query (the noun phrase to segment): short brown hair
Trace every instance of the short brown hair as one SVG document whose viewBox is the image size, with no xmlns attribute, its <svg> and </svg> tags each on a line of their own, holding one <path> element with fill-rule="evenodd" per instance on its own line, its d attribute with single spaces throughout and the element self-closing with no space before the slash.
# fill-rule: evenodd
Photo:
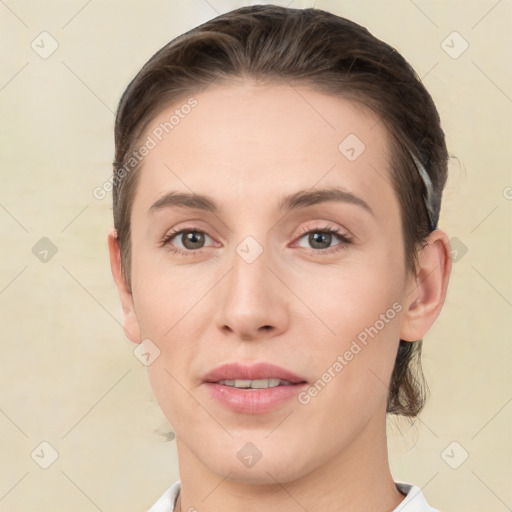
<svg viewBox="0 0 512 512">
<path fill-rule="evenodd" d="M 131 254 L 130 219 L 140 163 L 128 169 L 126 162 L 141 140 L 147 126 L 161 110 L 205 89 L 214 82 L 221 83 L 237 79 L 305 85 L 317 90 L 361 103 L 376 113 L 390 136 L 392 183 L 400 205 L 402 229 L 407 270 L 412 272 L 416 269 L 418 252 L 433 228 L 423 198 L 424 186 L 411 155 L 415 156 L 426 170 L 432 183 L 435 225 L 439 214 L 442 193 L 447 177 L 448 154 L 438 112 L 431 97 L 410 65 L 394 48 L 376 38 L 365 28 L 351 21 L 319 9 L 293 9 L 270 5 L 257 5 L 237 9 L 217 17 L 175 38 L 153 55 L 129 84 L 119 103 L 115 125 L 115 151 L 113 193 L 114 224 L 119 241 L 124 275 L 130 286 Z M 424 407 L 427 389 L 421 367 L 422 339 L 413 343 L 400 340 L 388 396 L 387 413 L 415 417 Z"/>
</svg>

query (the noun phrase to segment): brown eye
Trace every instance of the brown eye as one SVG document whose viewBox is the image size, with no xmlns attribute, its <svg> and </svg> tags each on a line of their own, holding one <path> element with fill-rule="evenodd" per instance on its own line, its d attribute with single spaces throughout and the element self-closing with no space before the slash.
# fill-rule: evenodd
<svg viewBox="0 0 512 512">
<path fill-rule="evenodd" d="M 332 236 L 331 233 L 325 232 L 316 231 L 312 232 L 308 235 L 308 241 L 314 249 L 325 249 L 329 248 L 332 240 Z M 322 246 L 325 245 L 327 246 Z"/>
<path fill-rule="evenodd" d="M 195 255 L 201 252 L 201 249 L 208 246 L 205 245 L 206 239 L 212 240 L 205 232 L 200 229 L 192 228 L 188 228 L 169 232 L 165 235 L 162 241 L 162 246 L 164 246 L 172 252 L 179 255 Z"/>
<path fill-rule="evenodd" d="M 205 240 L 205 233 L 198 231 L 183 231 L 181 234 L 181 241 L 184 247 L 185 248 L 191 250 L 202 248 Z"/>
<path fill-rule="evenodd" d="M 351 238 L 348 236 L 343 234 L 336 228 L 324 227 L 326 228 L 317 228 L 308 230 L 301 236 L 300 240 L 307 238 L 307 243 L 310 248 L 321 253 L 331 253 L 344 248 L 351 243 Z M 335 240 L 337 239 L 339 243 L 332 245 Z M 299 244 L 299 246 L 304 247 L 303 245 Z"/>
</svg>

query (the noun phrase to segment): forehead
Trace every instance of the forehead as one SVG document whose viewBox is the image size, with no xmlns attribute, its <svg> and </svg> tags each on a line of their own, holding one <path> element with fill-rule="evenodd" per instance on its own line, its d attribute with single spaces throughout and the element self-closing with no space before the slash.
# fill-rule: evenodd
<svg viewBox="0 0 512 512">
<path fill-rule="evenodd" d="M 207 194 L 240 204 L 253 200 L 261 207 L 261 199 L 298 189 L 335 185 L 344 187 L 365 197 L 369 204 L 379 200 L 379 194 L 392 195 L 388 166 L 389 156 L 387 132 L 377 116 L 363 105 L 303 86 L 238 83 L 227 85 L 215 85 L 200 93 L 188 96 L 161 111 L 150 124 L 143 137 L 143 141 L 151 141 L 152 148 L 143 159 L 136 200 L 152 204 L 168 189 Z"/>
</svg>

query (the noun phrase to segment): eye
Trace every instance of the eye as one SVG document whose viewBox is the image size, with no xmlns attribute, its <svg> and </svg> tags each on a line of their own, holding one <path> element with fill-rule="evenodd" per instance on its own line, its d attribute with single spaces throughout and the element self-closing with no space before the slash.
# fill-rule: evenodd
<svg viewBox="0 0 512 512">
<path fill-rule="evenodd" d="M 336 227 L 325 226 L 324 228 L 316 228 L 303 231 L 303 233 L 300 240 L 306 238 L 306 242 L 313 248 L 312 254 L 331 254 L 342 250 L 352 243 L 352 238 L 348 235 L 343 233 Z M 331 244 L 337 238 L 340 242 L 331 249 Z M 298 244 L 303 248 L 305 246 Z"/>
<path fill-rule="evenodd" d="M 305 239 L 312 249 L 310 253 L 315 255 L 320 254 L 320 255 L 331 254 L 342 250 L 352 243 L 352 238 L 348 235 L 341 232 L 337 227 L 326 226 L 322 228 L 304 229 L 299 240 Z M 182 256 L 188 256 L 198 254 L 205 246 L 206 239 L 213 239 L 198 227 L 193 226 L 182 229 L 169 231 L 162 239 L 161 245 L 166 247 L 169 251 Z M 332 247 L 330 246 L 336 239 L 341 242 Z M 297 244 L 301 247 L 307 248 L 301 244 Z M 179 242 L 181 245 L 176 246 Z"/>
<path fill-rule="evenodd" d="M 167 246 L 168 250 L 175 253 L 186 256 L 191 255 L 195 252 L 200 252 L 204 245 L 206 238 L 211 239 L 204 231 L 196 227 L 191 227 L 183 229 L 167 232 L 161 242 L 162 246 Z M 181 242 L 181 246 L 175 247 L 176 242 Z M 171 244 L 171 243 L 175 239 L 177 240 Z"/>
</svg>

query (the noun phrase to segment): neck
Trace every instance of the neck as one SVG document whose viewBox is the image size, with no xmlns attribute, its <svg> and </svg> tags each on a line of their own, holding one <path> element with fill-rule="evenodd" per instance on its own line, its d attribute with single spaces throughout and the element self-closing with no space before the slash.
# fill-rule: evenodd
<svg viewBox="0 0 512 512">
<path fill-rule="evenodd" d="M 214 472 L 204 465 L 184 443 L 177 439 L 177 443 L 180 471 L 181 489 L 176 508 L 177 512 L 197 509 L 203 512 L 234 512 L 242 510 L 246 512 L 274 511 L 285 512 L 295 512 L 300 508 L 310 511 L 334 512 L 342 509 L 345 512 L 359 512 L 363 510 L 379 512 L 392 512 L 405 498 L 396 488 L 389 468 L 384 416 L 383 425 L 374 418 L 358 436 L 349 445 L 326 459 L 324 463 L 309 472 L 291 480 L 280 478 L 280 474 L 267 472 L 269 476 L 268 483 L 256 484 L 236 480 L 231 472 L 226 476 Z"/>
</svg>

